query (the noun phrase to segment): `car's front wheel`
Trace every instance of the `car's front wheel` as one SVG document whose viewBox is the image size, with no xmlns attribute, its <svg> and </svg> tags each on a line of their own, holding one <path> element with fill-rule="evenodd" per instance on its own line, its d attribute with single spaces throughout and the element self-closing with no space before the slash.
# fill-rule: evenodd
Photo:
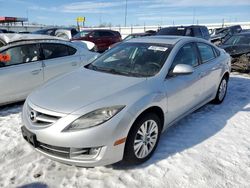
<svg viewBox="0 0 250 188">
<path fill-rule="evenodd" d="M 155 150 L 157 146 L 160 136 L 162 128 L 161 122 L 159 118 L 156 114 L 152 113 L 147 113 L 142 116 L 135 122 L 130 131 L 128 135 L 125 147 L 123 162 L 127 164 L 139 164 L 144 162 L 150 158 Z"/>
</svg>

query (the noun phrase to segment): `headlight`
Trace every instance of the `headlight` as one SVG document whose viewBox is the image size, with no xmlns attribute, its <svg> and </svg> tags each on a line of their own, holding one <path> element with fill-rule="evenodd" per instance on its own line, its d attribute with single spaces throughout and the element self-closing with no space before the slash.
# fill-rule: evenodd
<svg viewBox="0 0 250 188">
<path fill-rule="evenodd" d="M 126 106 L 124 106 L 118 105 L 120 106 L 116 106 L 101 108 L 96 110 L 88 113 L 82 116 L 76 120 L 64 129 L 63 131 L 72 131 L 79 130 L 96 126 L 101 124 L 109 120 L 110 119 L 123 109 Z"/>
</svg>

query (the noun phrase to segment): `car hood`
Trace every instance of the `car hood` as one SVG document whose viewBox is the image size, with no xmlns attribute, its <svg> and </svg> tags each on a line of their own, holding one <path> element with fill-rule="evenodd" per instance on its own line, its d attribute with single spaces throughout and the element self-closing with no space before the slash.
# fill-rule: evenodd
<svg viewBox="0 0 250 188">
<path fill-rule="evenodd" d="M 232 56 L 246 54 L 244 53 L 249 53 L 250 51 L 250 45 L 221 45 L 220 47 L 222 48 L 228 53 Z"/>
<path fill-rule="evenodd" d="M 69 114 L 79 109 L 91 104 L 129 88 L 145 81 L 146 81 L 146 78 L 127 77 L 119 75 L 110 74 L 102 72 L 99 72 L 83 68 L 78 70 L 59 77 L 50 81 L 38 89 L 29 96 L 28 101 L 35 105 L 45 109 L 61 113 Z"/>
</svg>

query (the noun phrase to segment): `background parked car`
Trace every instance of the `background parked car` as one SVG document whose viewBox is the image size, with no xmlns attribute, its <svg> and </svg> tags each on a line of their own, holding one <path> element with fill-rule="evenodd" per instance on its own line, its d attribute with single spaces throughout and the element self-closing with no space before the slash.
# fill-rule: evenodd
<svg viewBox="0 0 250 188">
<path fill-rule="evenodd" d="M 96 45 L 95 50 L 97 52 L 103 52 L 106 50 L 113 44 L 122 41 L 121 36 L 119 32 L 111 30 L 85 30 L 81 31 L 72 38 L 72 40 L 84 40 L 93 42 Z"/>
<path fill-rule="evenodd" d="M 185 36 L 189 36 L 201 38 L 208 40 L 210 40 L 210 37 L 209 32 L 206 26 L 196 25 L 192 25 L 190 26 L 185 26 L 169 27 L 163 28 L 159 30 L 156 34 L 157 35 L 170 35 Z"/>
<path fill-rule="evenodd" d="M 28 35 L 17 35 L 20 37 L 12 37 L 5 46 L 0 47 L 0 86 L 1 90 L 0 95 L 0 105 L 22 100 L 26 98 L 26 97 L 32 90 L 48 80 L 58 75 L 66 73 L 78 68 L 88 63 L 98 55 L 97 53 L 91 52 L 83 45 L 82 46 L 78 43 L 74 43 L 50 36 L 36 35 Z"/>
<path fill-rule="evenodd" d="M 76 28 L 68 28 L 56 27 L 54 28 L 48 28 L 42 29 L 32 32 L 32 34 L 48 35 L 53 36 L 61 37 L 66 39 L 70 39 L 79 32 L 77 30 Z"/>
<path fill-rule="evenodd" d="M 155 35 L 150 33 L 144 32 L 146 33 L 133 33 L 124 38 L 123 41 L 133 39 L 131 38 L 135 38 L 149 36 Z"/>
<path fill-rule="evenodd" d="M 220 47 L 224 49 L 227 53 L 229 53 L 232 58 L 232 70 L 234 70 L 242 72 L 250 72 L 250 32 L 242 32 L 232 36 L 223 43 Z"/>
<path fill-rule="evenodd" d="M 241 26 L 239 25 L 233 25 L 235 26 L 226 27 L 218 29 L 212 34 L 211 35 L 211 42 L 217 45 L 221 44 L 222 43 L 236 33 L 240 33 L 242 30 Z"/>
</svg>

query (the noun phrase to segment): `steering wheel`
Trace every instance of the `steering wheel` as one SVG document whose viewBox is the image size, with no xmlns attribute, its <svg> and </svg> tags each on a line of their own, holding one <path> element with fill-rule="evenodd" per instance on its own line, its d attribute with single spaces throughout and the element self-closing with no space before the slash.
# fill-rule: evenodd
<svg viewBox="0 0 250 188">
<path fill-rule="evenodd" d="M 161 67 L 158 63 L 153 62 L 149 62 L 148 65 L 150 66 L 151 65 L 157 68 L 158 69 L 162 68 Z"/>
</svg>

